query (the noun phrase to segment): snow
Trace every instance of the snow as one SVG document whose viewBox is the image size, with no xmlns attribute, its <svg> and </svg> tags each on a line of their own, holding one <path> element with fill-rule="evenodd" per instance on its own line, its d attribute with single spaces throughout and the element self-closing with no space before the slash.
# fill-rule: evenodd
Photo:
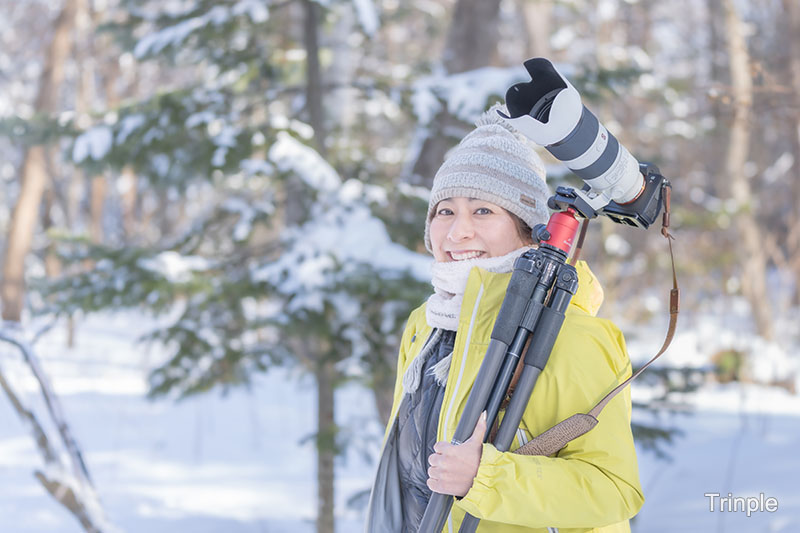
<svg viewBox="0 0 800 533">
<path fill-rule="evenodd" d="M 368 204 L 386 205 L 388 201 L 386 190 L 353 179 L 342 182 L 335 170 L 312 149 L 296 140 L 286 132 L 280 132 L 277 141 L 270 149 L 268 157 L 280 170 L 294 172 L 317 193 L 307 222 L 284 230 L 282 238 L 286 248 L 275 262 L 253 266 L 250 277 L 257 282 L 266 282 L 287 300 L 284 313 L 301 317 L 308 312 L 320 313 L 330 304 L 335 310 L 333 327 L 352 343 L 352 353 L 343 366 L 355 368 L 353 362 L 366 354 L 369 348 L 363 332 L 359 330 L 357 318 L 361 312 L 361 305 L 356 296 L 337 291 L 336 286 L 365 275 L 377 276 L 385 280 L 398 279 L 407 273 L 425 283 L 429 282 L 431 258 L 411 251 L 391 240 L 383 222 L 374 216 Z"/>
<path fill-rule="evenodd" d="M 630 253 L 631 249 L 630 245 L 623 237 L 616 233 L 612 233 L 604 240 L 604 248 L 607 253 L 611 255 L 621 256 L 625 256 Z"/>
<path fill-rule="evenodd" d="M 231 17 L 246 15 L 256 24 L 261 24 L 269 20 L 269 9 L 264 3 L 256 0 L 239 0 L 235 5 L 229 6 L 216 5 L 203 15 L 182 20 L 176 24 L 159 29 L 141 38 L 136 44 L 133 51 L 134 56 L 139 59 L 149 54 L 157 54 L 166 48 L 172 46 L 179 46 L 191 35 L 197 31 L 210 25 L 219 26 L 229 21 Z M 173 13 L 172 17 L 179 18 L 181 14 Z"/>
<path fill-rule="evenodd" d="M 230 8 L 222 6 L 214 6 L 208 12 L 201 16 L 189 18 L 169 27 L 163 28 L 140 39 L 134 48 L 133 54 L 138 60 L 149 54 L 156 54 L 170 46 L 178 46 L 194 32 L 211 24 L 218 26 L 224 24 L 231 16 Z"/>
<path fill-rule="evenodd" d="M 418 198 L 426 203 L 429 201 L 430 195 L 430 190 L 426 187 L 414 186 L 404 182 L 402 182 L 397 185 L 399 191 L 406 196 Z"/>
<path fill-rule="evenodd" d="M 240 389 L 223 396 L 212 394 L 175 403 L 168 400 L 147 401 L 144 397 L 147 370 L 165 355 L 143 350 L 131 341 L 155 324 L 134 314 L 98 316 L 79 325 L 75 350 L 65 349 L 63 328 L 54 329 L 38 346 L 45 368 L 51 373 L 110 520 L 124 531 L 173 532 L 177 531 L 226 532 L 236 533 L 257 530 L 312 533 L 315 501 L 313 444 L 300 442 L 313 431 L 315 401 L 311 382 L 290 369 L 257 378 L 251 391 Z M 41 461 L 31 440 L 4 398 L 0 403 L 0 509 L 3 517 L 2 530 L 17 533 L 80 533 L 79 524 L 46 494 L 31 474 Z M 369 394 L 354 387 L 341 388 L 336 399 L 359 409 L 337 414 L 337 421 L 348 432 L 359 432 L 359 442 L 379 439 L 381 434 Z M 346 500 L 371 474 L 371 466 L 354 450 L 339 468 L 337 507 L 342 531 L 357 531 L 357 516 L 346 508 Z M 0 349 L 5 371 L 32 405 L 39 406 L 35 387 L 27 387 L 17 379 L 26 372 L 22 365 L 8 365 L 14 355 L 3 344 Z M 120 380 L 138 382 L 139 390 L 113 388 Z"/>
<path fill-rule="evenodd" d="M 216 119 L 216 114 L 212 112 L 207 110 L 203 110 L 192 114 L 186 119 L 185 124 L 186 128 L 193 128 L 201 124 L 209 124 Z"/>
<path fill-rule="evenodd" d="M 152 258 L 142 259 L 138 262 L 140 267 L 162 276 L 171 283 L 185 283 L 191 280 L 193 271 L 206 270 L 211 266 L 207 259 L 197 256 L 184 256 L 174 251 L 164 251 Z"/>
<path fill-rule="evenodd" d="M 800 380 L 800 359 L 797 345 L 789 341 L 795 334 L 796 319 L 790 312 L 776 323 L 778 336 L 783 342 L 767 341 L 755 335 L 748 326 L 749 307 L 741 298 L 712 307 L 707 314 L 699 315 L 685 309 L 679 318 L 677 331 L 669 350 L 653 365 L 680 368 L 700 369 L 713 367 L 713 355 L 726 350 L 734 350 L 747 356 L 743 371 L 747 379 L 759 384 L 770 384 L 778 382 Z M 652 324 L 644 328 L 621 324 L 626 338 L 628 351 L 633 361 L 639 365 L 658 351 L 667 326 Z M 663 310 L 664 298 L 658 300 L 658 309 Z"/>
<path fill-rule="evenodd" d="M 414 113 L 421 124 L 426 125 L 432 121 L 441 108 L 440 101 L 444 101 L 449 112 L 463 121 L 473 123 L 485 109 L 490 96 L 494 95 L 504 97 L 507 89 L 516 83 L 530 79 L 522 66 L 508 68 L 485 67 L 457 74 L 443 75 L 437 74 L 422 78 L 415 82 L 412 102 Z"/>
<path fill-rule="evenodd" d="M 777 404 L 770 404 L 763 410 L 753 413 L 721 413 L 702 409 L 691 415 L 681 415 L 661 421 L 673 424 L 684 432 L 670 449 L 671 462 L 655 460 L 652 455 L 639 452 L 640 477 L 646 498 L 645 505 L 633 523 L 632 532 L 662 533 L 673 532 L 705 533 L 711 531 L 747 532 L 755 531 L 794 532 L 800 528 L 800 502 L 795 478 L 786 474 L 800 468 L 796 452 L 800 439 L 800 417 L 795 413 L 789 416 L 771 410 Z M 739 497 L 757 497 L 761 494 L 778 499 L 779 507 L 777 512 L 757 512 L 748 517 L 742 512 L 709 512 L 709 499 L 703 494 L 716 492 L 726 496 L 730 493 Z"/>
<path fill-rule="evenodd" d="M 240 214 L 233 231 L 233 238 L 237 241 L 244 241 L 252 233 L 254 219 L 262 212 L 270 213 L 274 211 L 274 205 L 262 202 L 257 202 L 253 205 L 241 198 L 230 197 L 226 199 L 222 207 L 229 212 L 234 212 Z"/>
<path fill-rule="evenodd" d="M 788 415 L 800 417 L 800 396 L 789 393 L 786 389 L 755 384 L 747 384 L 729 383 L 727 384 L 708 384 L 698 391 L 693 393 L 675 393 L 675 400 L 708 412 L 735 414 L 750 414 L 757 415 L 766 412 L 777 415 Z"/>
<path fill-rule="evenodd" d="M 617 14 L 617 4 L 616 0 L 599 0 L 597 6 L 597 16 L 600 21 L 608 21 L 614 19 Z"/>
<path fill-rule="evenodd" d="M 254 23 L 259 24 L 266 22 L 269 18 L 269 10 L 263 2 L 259 0 L 241 0 L 232 7 L 231 11 L 234 16 L 242 15 L 246 13 Z"/>
<path fill-rule="evenodd" d="M 340 185 L 341 181 L 335 170 L 314 149 L 299 142 L 287 132 L 282 131 L 277 134 L 276 142 L 270 148 L 268 158 L 283 172 L 295 172 L 312 188 L 325 191 L 333 191 Z"/>
<path fill-rule="evenodd" d="M 376 6 L 373 0 L 353 0 L 354 5 L 358 18 L 360 24 L 364 32 L 369 36 L 373 36 L 378 29 L 380 25 L 379 17 Z"/>
<path fill-rule="evenodd" d="M 212 136 L 212 142 L 218 146 L 212 157 L 212 166 L 216 167 L 220 167 L 224 166 L 228 150 L 236 146 L 236 136 L 241 131 L 237 128 L 229 125 L 220 125 L 219 132 Z M 213 122 L 209 126 L 210 130 Z"/>
<path fill-rule="evenodd" d="M 214 167 L 220 167 L 224 166 L 228 150 L 228 147 L 220 146 L 214 152 L 211 161 L 211 165 Z"/>
<path fill-rule="evenodd" d="M 145 116 L 140 114 L 125 116 L 118 126 L 118 130 L 116 138 L 116 144 L 123 144 L 131 134 L 146 122 Z"/>
<path fill-rule="evenodd" d="M 83 162 L 88 156 L 95 160 L 100 160 L 108 153 L 112 146 L 113 142 L 113 134 L 110 127 L 104 125 L 100 125 L 91 128 L 84 132 L 76 138 L 73 147 L 72 158 L 74 162 L 79 163 Z"/>
<path fill-rule="evenodd" d="M 407 250 L 404 246 L 392 242 L 384 225 L 379 219 L 375 218 L 366 206 L 357 204 L 346 205 L 346 200 L 352 193 L 351 187 L 343 187 L 344 194 L 343 203 L 322 211 L 300 228 L 296 228 L 287 239 L 293 246 L 277 261 L 260 268 L 252 274 L 255 280 L 268 281 L 280 286 L 280 290 L 286 294 L 303 294 L 324 288 L 329 283 L 329 277 L 340 264 L 347 273 L 360 265 L 368 265 L 386 275 L 408 271 L 417 279 L 424 281 L 430 280 L 431 257 Z"/>
<path fill-rule="evenodd" d="M 240 167 L 247 175 L 251 176 L 259 174 L 269 176 L 274 172 L 274 167 L 266 161 L 254 159 L 245 159 L 240 162 Z"/>
<path fill-rule="evenodd" d="M 773 183 L 782 178 L 794 165 L 794 156 L 789 152 L 783 152 L 774 163 L 763 172 L 764 180 L 768 183 Z"/>
<path fill-rule="evenodd" d="M 670 120 L 664 124 L 664 130 L 665 134 L 685 137 L 687 139 L 694 139 L 697 135 L 697 130 L 695 126 L 688 122 L 683 120 Z"/>
<path fill-rule="evenodd" d="M 570 26 L 563 26 L 556 31 L 550 38 L 550 45 L 555 50 L 560 50 L 565 49 L 576 40 L 577 36 L 575 30 Z"/>
<path fill-rule="evenodd" d="M 141 143 L 144 145 L 147 145 L 152 143 L 157 140 L 164 138 L 164 131 L 158 128 L 150 128 L 142 137 Z"/>
<path fill-rule="evenodd" d="M 52 329 L 36 347 L 83 451 L 109 521 L 125 532 L 173 533 L 177 531 L 218 532 L 286 531 L 314 533 L 315 456 L 312 443 L 304 439 L 314 431 L 316 400 L 312 380 L 289 368 L 258 376 L 250 390 L 238 389 L 223 396 L 214 392 L 178 402 L 144 399 L 147 371 L 166 357 L 158 348 L 146 350 L 132 340 L 156 325 L 138 314 L 99 315 L 78 323 L 76 348 L 66 349 L 64 325 Z M 796 451 L 800 441 L 800 400 L 786 391 L 761 385 L 740 385 L 705 385 L 689 400 L 695 411 L 655 416 L 635 410 L 634 421 L 675 427 L 684 432 L 667 451 L 672 461 L 663 461 L 646 451 L 638 450 L 640 477 L 647 500 L 631 527 L 634 533 L 745 531 L 794 532 L 800 527 L 800 498 L 792 472 L 800 467 Z M 31 439 L 4 397 L 0 404 L 0 510 L 4 531 L 16 533 L 81 533 L 79 525 L 40 486 L 30 474 L 42 464 Z M 354 443 L 345 460 L 337 461 L 336 502 L 337 532 L 348 533 L 362 532 L 362 511 L 347 508 L 346 501 L 356 493 L 369 488 L 382 434 L 370 393 L 352 384 L 338 389 L 336 419 Z M 748 496 L 765 495 L 779 500 L 779 510 L 773 513 L 709 513 L 707 492 Z M 35 384 L 23 378 L 27 371 L 7 345 L 0 345 L 0 358 L 7 376 L 36 410 L 42 408 Z M 634 398 L 647 388 L 634 383 Z"/>
<path fill-rule="evenodd" d="M 165 154 L 157 153 L 151 157 L 150 162 L 153 169 L 154 169 L 158 176 L 165 177 L 168 175 L 171 165 L 171 161 L 169 156 Z M 157 130 L 150 130 L 153 131 L 159 131 Z"/>
</svg>

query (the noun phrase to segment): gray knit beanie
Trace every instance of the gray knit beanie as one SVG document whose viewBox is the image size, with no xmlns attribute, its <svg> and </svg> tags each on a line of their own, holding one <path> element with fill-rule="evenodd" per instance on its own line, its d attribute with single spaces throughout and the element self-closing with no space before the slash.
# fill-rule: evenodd
<svg viewBox="0 0 800 533">
<path fill-rule="evenodd" d="M 473 131 L 466 135 L 457 146 L 450 150 L 445 161 L 435 175 L 430 196 L 424 236 L 426 249 L 432 253 L 430 237 L 430 222 L 434 215 L 437 204 L 446 198 L 463 197 L 481 199 L 497 205 L 518 216 L 531 227 L 549 220 L 547 201 L 550 194 L 545 181 L 545 168 L 533 145 L 497 114 L 498 109 L 506 113 L 504 106 L 496 104 L 479 118 Z"/>
</svg>

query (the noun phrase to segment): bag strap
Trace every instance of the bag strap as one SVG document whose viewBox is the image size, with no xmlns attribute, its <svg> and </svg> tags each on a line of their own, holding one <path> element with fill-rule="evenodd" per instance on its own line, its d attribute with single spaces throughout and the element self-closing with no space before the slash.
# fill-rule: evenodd
<svg viewBox="0 0 800 533">
<path fill-rule="evenodd" d="M 598 422 L 597 418 L 605 406 L 620 392 L 639 376 L 657 359 L 666 351 L 673 339 L 676 329 L 679 310 L 679 299 L 680 291 L 678 285 L 672 244 L 673 236 L 669 233 L 671 202 L 671 186 L 665 184 L 664 188 L 665 200 L 665 212 L 663 213 L 661 234 L 667 239 L 670 254 L 673 282 L 673 286 L 670 292 L 670 319 L 666 337 L 659 352 L 646 363 L 635 373 L 611 391 L 586 414 L 580 413 L 574 415 L 550 428 L 513 452 L 525 455 L 543 455 L 548 456 L 557 452 L 570 441 L 586 433 L 596 426 Z"/>
</svg>

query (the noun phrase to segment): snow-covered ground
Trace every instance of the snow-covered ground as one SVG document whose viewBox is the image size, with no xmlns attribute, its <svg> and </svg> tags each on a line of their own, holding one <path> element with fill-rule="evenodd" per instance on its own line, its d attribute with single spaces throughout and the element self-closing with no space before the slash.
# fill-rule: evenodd
<svg viewBox="0 0 800 533">
<path fill-rule="evenodd" d="M 71 426 L 85 454 L 93 479 L 111 521 L 127 532 L 276 532 L 313 533 L 316 498 L 313 444 L 303 439 L 313 431 L 315 412 L 314 386 L 309 378 L 285 369 L 259 377 L 250 390 L 237 389 L 224 396 L 216 392 L 179 402 L 145 399 L 145 372 L 160 358 L 157 352 L 131 342 L 148 324 L 137 315 L 121 314 L 94 318 L 79 324 L 76 349 L 64 348 L 64 327 L 55 328 L 36 347 L 62 401 Z M 684 432 L 668 450 L 673 459 L 668 463 L 645 452 L 639 452 L 640 471 L 647 502 L 633 524 L 634 532 L 800 532 L 800 490 L 795 476 L 800 472 L 800 398 L 775 387 L 706 386 L 686 400 L 694 405 L 694 412 L 661 419 Z M 3 395 L 0 404 L 0 533 L 80 533 L 78 523 L 42 489 L 32 474 L 42 464 L 30 437 Z M 347 458 L 337 465 L 337 508 L 339 533 L 361 532 L 360 511 L 348 508 L 347 499 L 368 487 L 373 468 L 366 456 L 377 454 L 380 432 L 370 394 L 352 385 L 338 392 L 337 422 L 346 426 L 355 443 Z M 764 495 L 778 499 L 778 511 L 753 513 L 709 511 L 708 492 L 744 497 Z M 15 351 L 5 345 L 0 346 L 0 363 L 17 390 L 38 409 L 42 407 L 34 385 Z M 644 397 L 649 392 L 641 386 L 633 393 Z"/>
</svg>

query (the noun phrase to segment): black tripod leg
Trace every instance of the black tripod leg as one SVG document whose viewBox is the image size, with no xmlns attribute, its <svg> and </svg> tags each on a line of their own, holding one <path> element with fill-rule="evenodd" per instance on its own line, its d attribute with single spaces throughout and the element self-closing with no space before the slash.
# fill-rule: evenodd
<svg viewBox="0 0 800 533">
<path fill-rule="evenodd" d="M 533 337 L 525 356 L 525 366 L 516 387 L 494 442 L 495 447 L 501 452 L 508 451 L 528 404 L 538 378 L 546 364 L 564 321 L 566 308 L 577 289 L 577 274 L 573 266 L 563 265 L 559 271 L 556 283 L 547 306 L 542 310 L 533 333 Z M 466 514 L 458 533 L 474 533 L 478 527 L 479 519 L 471 515 Z"/>
<path fill-rule="evenodd" d="M 485 409 L 508 349 L 516 337 L 530 300 L 539 284 L 542 260 L 538 250 L 531 250 L 518 258 L 504 299 L 492 332 L 490 343 L 453 436 L 452 443 L 459 444 L 470 438 L 481 414 Z M 439 533 L 443 527 L 453 502 L 452 496 L 437 493 L 433 493 L 429 501 L 419 527 L 419 533 Z"/>
</svg>

